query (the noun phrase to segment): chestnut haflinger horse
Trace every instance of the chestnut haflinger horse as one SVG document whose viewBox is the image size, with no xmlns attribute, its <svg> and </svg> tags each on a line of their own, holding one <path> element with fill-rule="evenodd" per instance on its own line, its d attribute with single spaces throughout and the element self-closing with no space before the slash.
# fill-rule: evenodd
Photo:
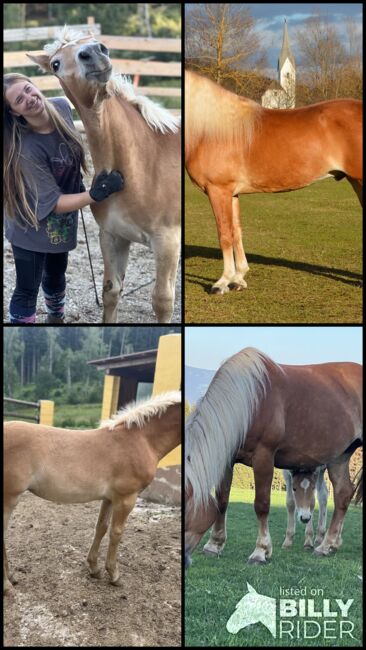
<svg viewBox="0 0 366 650">
<path fill-rule="evenodd" d="M 338 180 L 347 177 L 362 205 L 362 101 L 350 99 L 331 100 L 297 109 L 265 109 L 253 101 L 237 95 L 220 87 L 211 81 L 191 71 L 185 72 L 185 158 L 187 171 L 191 179 L 208 197 L 215 216 L 220 246 L 223 254 L 224 266 L 223 276 L 212 286 L 212 292 L 222 294 L 232 289 L 239 290 L 247 287 L 244 277 L 249 269 L 242 242 L 239 207 L 239 195 L 266 192 L 282 192 L 303 188 L 316 181 L 331 176 Z"/>
<path fill-rule="evenodd" d="M 44 499 L 60 503 L 82 503 L 98 500 L 102 501 L 94 538 L 87 557 L 91 575 L 97 578 L 102 576 L 97 564 L 99 546 L 111 519 L 109 544 L 106 561 L 106 569 L 113 585 L 119 585 L 119 571 L 117 563 L 117 551 L 127 518 L 134 506 L 138 495 L 154 478 L 158 462 L 170 451 L 181 443 L 181 392 L 172 391 L 141 402 L 128 405 L 110 420 L 103 422 L 97 430 L 71 430 L 17 421 L 4 423 L 4 536 L 12 512 L 22 494 L 27 490 Z M 12 590 L 4 545 L 4 592 Z"/>
<path fill-rule="evenodd" d="M 191 553 L 210 526 L 214 524 L 210 542 L 216 547 L 207 550 L 220 553 L 226 541 L 225 520 L 234 463 L 239 462 L 254 468 L 255 496 L 254 506 L 260 528 L 255 549 L 248 559 L 248 563 L 264 563 L 272 556 L 272 545 L 267 522 L 274 466 L 286 469 L 298 469 L 314 472 L 320 465 L 326 465 L 333 487 L 335 508 L 331 522 L 322 542 L 314 549 L 317 555 L 328 555 L 340 546 L 344 518 L 353 494 L 359 502 L 362 496 L 362 479 L 358 480 L 356 488 L 352 483 L 349 474 L 349 460 L 355 449 L 362 444 L 362 368 L 359 364 L 345 362 L 298 366 L 280 365 L 254 348 L 246 348 L 227 360 L 216 373 L 206 393 L 187 419 L 185 438 L 185 564 L 189 566 Z M 215 487 L 217 500 L 210 493 Z"/>
<path fill-rule="evenodd" d="M 136 95 L 133 85 L 119 75 L 111 78 L 112 70 L 108 49 L 93 37 L 75 33 L 65 27 L 58 40 L 45 46 L 46 54 L 28 56 L 45 71 L 56 75 L 66 95 L 74 105 L 83 122 L 96 174 L 105 169 L 109 172 L 115 168 L 124 175 L 125 188 L 100 203 L 91 204 L 91 210 L 100 228 L 100 242 L 104 264 L 103 297 L 104 308 L 103 323 L 117 322 L 118 298 L 122 290 L 131 242 L 137 242 L 152 248 L 156 269 L 156 280 L 152 298 L 154 311 L 159 322 L 170 322 L 174 305 L 176 276 L 180 250 L 181 168 L 180 118 L 173 117 L 170 112 L 145 97 Z"/>
<path fill-rule="evenodd" d="M 316 539 L 315 544 L 320 545 L 323 540 L 326 530 L 327 512 L 328 490 L 324 479 L 325 465 L 317 468 L 314 472 L 310 472 L 298 470 L 282 470 L 286 484 L 286 502 L 288 519 L 285 539 L 281 548 L 289 548 L 292 544 L 296 526 L 295 511 L 297 512 L 298 518 L 302 524 L 306 524 L 304 548 L 310 549 L 314 547 L 313 540 L 313 516 L 315 505 L 315 493 L 317 493 L 319 508 L 319 515 Z"/>
</svg>

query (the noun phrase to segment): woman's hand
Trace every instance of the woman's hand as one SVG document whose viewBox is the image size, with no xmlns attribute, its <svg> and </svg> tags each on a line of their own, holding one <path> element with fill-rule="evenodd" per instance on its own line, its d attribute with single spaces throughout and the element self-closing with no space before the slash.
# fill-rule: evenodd
<svg viewBox="0 0 366 650">
<path fill-rule="evenodd" d="M 98 174 L 94 180 L 92 187 L 88 192 L 93 200 L 98 202 L 102 201 L 108 197 L 113 193 L 122 190 L 124 186 L 124 179 L 120 171 L 114 170 L 109 173 L 105 170 L 104 170 Z"/>
</svg>

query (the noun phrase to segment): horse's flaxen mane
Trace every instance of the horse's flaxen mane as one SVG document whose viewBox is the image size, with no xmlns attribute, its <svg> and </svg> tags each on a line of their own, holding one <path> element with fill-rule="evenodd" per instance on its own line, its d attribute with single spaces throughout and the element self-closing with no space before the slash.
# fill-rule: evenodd
<svg viewBox="0 0 366 650">
<path fill-rule="evenodd" d="M 173 116 L 169 111 L 151 100 L 147 97 L 140 95 L 136 95 L 135 88 L 127 76 L 118 74 L 112 77 L 107 84 L 106 89 L 112 95 L 121 96 L 136 107 L 150 128 L 155 131 L 159 131 L 163 134 L 170 133 L 177 133 L 180 128 L 180 117 Z M 87 34 L 73 30 L 66 25 L 53 43 L 45 45 L 43 48 L 50 58 L 58 51 L 70 45 L 75 45 L 81 40 L 92 38 L 98 43 L 91 33 Z"/>
<path fill-rule="evenodd" d="M 132 402 L 124 407 L 110 419 L 102 422 L 99 428 L 107 428 L 111 430 L 122 424 L 127 430 L 134 426 L 141 428 L 153 417 L 159 417 L 166 412 L 167 409 L 174 404 L 181 403 L 181 391 L 166 392 L 139 402 Z"/>
<path fill-rule="evenodd" d="M 234 142 L 249 147 L 252 142 L 254 134 L 254 128 L 262 114 L 262 107 L 254 101 L 240 96 L 219 86 L 212 81 L 191 71 L 185 71 L 185 118 L 186 160 L 197 144 L 202 138 L 219 142 L 223 145 Z"/>
<path fill-rule="evenodd" d="M 193 509 L 207 505 L 212 488 L 220 484 L 226 468 L 232 461 L 238 449 L 243 445 L 254 415 L 269 386 L 269 377 L 266 365 L 271 364 L 283 372 L 282 368 L 264 354 L 254 348 L 245 348 L 224 362 L 217 371 L 208 388 L 206 393 L 198 402 L 196 408 L 187 418 L 185 440 L 185 473 L 186 487 L 190 484 L 193 491 Z"/>
</svg>

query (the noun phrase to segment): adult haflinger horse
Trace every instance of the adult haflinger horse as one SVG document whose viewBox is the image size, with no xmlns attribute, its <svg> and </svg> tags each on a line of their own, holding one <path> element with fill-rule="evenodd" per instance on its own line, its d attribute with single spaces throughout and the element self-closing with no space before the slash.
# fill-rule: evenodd
<svg viewBox="0 0 366 650">
<path fill-rule="evenodd" d="M 102 500 L 94 538 L 87 559 L 92 577 L 100 578 L 101 573 L 97 565 L 99 547 L 111 519 L 110 538 L 106 562 L 106 567 L 112 584 L 119 585 L 119 571 L 117 563 L 117 551 L 127 518 L 135 504 L 138 493 L 153 480 L 159 460 L 181 443 L 181 392 L 173 391 L 125 407 L 110 420 L 103 422 L 97 430 L 71 430 L 17 421 L 4 423 L 4 535 L 7 528 L 10 516 L 22 493 L 27 490 L 44 499 L 61 503 L 79 503 Z M 12 590 L 4 545 L 4 592 Z"/>
<path fill-rule="evenodd" d="M 290 191 L 305 187 L 316 181 L 332 175 L 337 181 L 346 177 L 362 202 L 362 101 L 345 99 L 327 101 L 297 109 L 265 109 L 255 102 L 223 89 L 211 81 L 191 71 L 185 72 L 185 156 L 187 172 L 194 183 L 207 194 L 216 219 L 219 241 L 224 261 L 224 273 L 212 288 L 212 292 L 223 294 L 231 289 L 240 290 L 247 287 L 244 277 L 249 269 L 242 242 L 239 208 L 239 195 L 253 193 Z"/>
<path fill-rule="evenodd" d="M 354 488 L 349 475 L 349 460 L 355 449 L 362 444 L 362 368 L 359 364 L 343 362 L 299 366 L 279 365 L 254 348 L 246 348 L 227 360 L 216 373 L 206 393 L 187 420 L 185 439 L 185 490 L 186 494 L 185 533 L 186 566 L 190 563 L 190 555 L 208 528 L 214 523 L 216 552 L 220 552 L 225 541 L 225 528 L 222 521 L 226 511 L 234 463 L 239 462 L 253 467 L 255 482 L 255 497 L 254 506 L 259 525 L 259 532 L 254 552 L 249 557 L 249 563 L 264 563 L 272 556 L 272 545 L 267 522 L 274 466 L 287 469 L 300 469 L 312 472 L 322 465 L 326 465 L 333 487 L 335 508 L 331 522 L 323 540 L 315 549 L 317 555 L 328 555 L 340 546 L 343 523 L 348 506 L 354 494 L 358 502 L 362 496 L 362 479 Z M 219 495 L 218 504 L 211 494 L 212 487 Z"/>
<path fill-rule="evenodd" d="M 156 270 L 156 280 L 152 298 L 154 310 L 159 322 L 170 322 L 174 308 L 175 284 L 180 248 L 181 170 L 180 120 L 147 98 L 136 95 L 133 85 L 119 76 L 111 78 L 112 68 L 107 48 L 92 36 L 74 33 L 65 27 L 59 38 L 52 44 L 45 46 L 46 54 L 28 56 L 44 70 L 57 76 L 66 95 L 73 103 L 83 121 L 96 174 L 104 170 L 118 169 L 123 175 L 125 182 L 124 189 L 100 203 L 91 204 L 91 209 L 100 229 L 100 241 L 104 263 L 103 297 L 104 309 L 103 322 L 116 322 L 119 296 L 122 290 L 131 241 L 150 246 L 154 254 Z"/>
</svg>

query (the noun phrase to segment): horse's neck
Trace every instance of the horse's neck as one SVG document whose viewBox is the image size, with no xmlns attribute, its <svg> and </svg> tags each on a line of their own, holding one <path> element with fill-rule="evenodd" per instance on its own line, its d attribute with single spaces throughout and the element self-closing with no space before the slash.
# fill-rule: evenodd
<svg viewBox="0 0 366 650">
<path fill-rule="evenodd" d="M 138 145 L 141 140 L 149 137 L 149 128 L 134 108 L 129 106 L 127 102 L 113 95 L 101 104 L 98 109 L 80 107 L 80 116 L 83 122 L 95 169 L 97 173 L 104 168 L 121 168 L 121 164 L 125 168 L 132 163 L 135 165 L 142 161 L 135 160 L 134 153 L 142 147 Z"/>
<path fill-rule="evenodd" d="M 145 428 L 145 434 L 151 446 L 158 456 L 159 460 L 181 443 L 181 424 L 180 407 L 172 407 L 165 415 L 160 418 L 154 418 L 149 422 Z"/>
</svg>

